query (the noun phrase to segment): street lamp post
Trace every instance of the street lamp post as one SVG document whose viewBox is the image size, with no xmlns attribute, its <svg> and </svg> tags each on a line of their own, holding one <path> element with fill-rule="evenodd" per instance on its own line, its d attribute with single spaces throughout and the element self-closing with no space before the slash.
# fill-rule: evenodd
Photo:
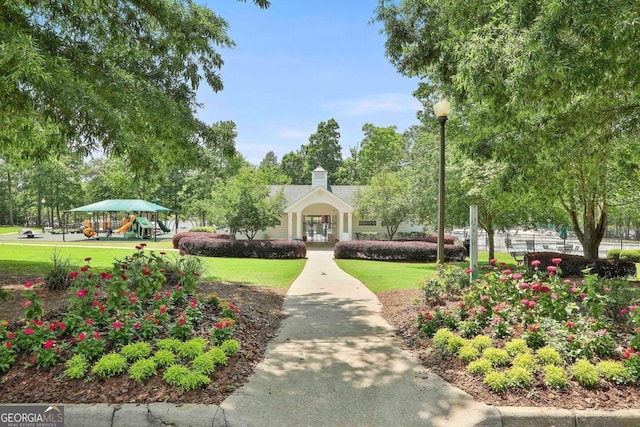
<svg viewBox="0 0 640 427">
<path fill-rule="evenodd" d="M 444 238 L 445 216 L 445 126 L 450 110 L 450 102 L 443 100 L 434 105 L 434 112 L 440 123 L 440 136 L 439 159 L 439 178 L 438 201 L 438 234 L 437 263 L 444 264 L 445 257 L 444 254 Z"/>
<path fill-rule="evenodd" d="M 42 228 L 42 232 L 44 235 L 45 231 L 46 207 L 46 201 L 43 197 L 41 201 L 42 209 L 41 222 Z"/>
</svg>

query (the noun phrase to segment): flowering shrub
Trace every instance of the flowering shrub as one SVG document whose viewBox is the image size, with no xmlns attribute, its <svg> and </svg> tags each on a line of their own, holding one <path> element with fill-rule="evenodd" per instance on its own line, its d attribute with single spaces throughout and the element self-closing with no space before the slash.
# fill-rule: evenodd
<svg viewBox="0 0 640 427">
<path fill-rule="evenodd" d="M 37 320 L 41 318 L 44 312 L 43 303 L 42 283 L 38 281 L 35 282 L 29 281 L 23 284 L 25 290 L 22 295 L 26 300 L 23 306 L 23 312 L 26 319 L 31 320 Z"/>
</svg>

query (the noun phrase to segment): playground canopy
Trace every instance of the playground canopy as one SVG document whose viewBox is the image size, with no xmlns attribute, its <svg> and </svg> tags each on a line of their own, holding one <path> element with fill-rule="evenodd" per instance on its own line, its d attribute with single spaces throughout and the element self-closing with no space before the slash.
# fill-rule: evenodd
<svg viewBox="0 0 640 427">
<path fill-rule="evenodd" d="M 134 211 L 141 212 L 160 212 L 169 211 L 170 209 L 161 206 L 154 203 L 139 199 L 111 199 L 109 200 L 105 200 L 66 211 L 69 212 L 130 212 Z"/>
</svg>

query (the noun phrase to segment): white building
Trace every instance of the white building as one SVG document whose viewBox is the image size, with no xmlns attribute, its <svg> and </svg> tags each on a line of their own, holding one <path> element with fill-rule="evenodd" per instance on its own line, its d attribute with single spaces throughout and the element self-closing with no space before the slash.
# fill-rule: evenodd
<svg viewBox="0 0 640 427">
<path fill-rule="evenodd" d="M 346 241 L 355 239 L 359 236 L 377 234 L 381 237 L 386 235 L 386 228 L 381 225 L 379 220 L 375 218 L 359 218 L 355 213 L 353 202 L 355 191 L 364 187 L 348 185 L 328 185 L 328 172 L 319 166 L 312 173 L 312 185 L 278 185 L 270 186 L 273 195 L 282 189 L 286 200 L 284 215 L 278 226 L 267 230 L 268 238 L 293 240 L 298 239 L 307 241 L 332 243 L 338 240 Z M 419 225 L 407 223 L 402 223 L 398 229 L 398 233 L 409 232 L 421 232 L 423 228 Z"/>
</svg>

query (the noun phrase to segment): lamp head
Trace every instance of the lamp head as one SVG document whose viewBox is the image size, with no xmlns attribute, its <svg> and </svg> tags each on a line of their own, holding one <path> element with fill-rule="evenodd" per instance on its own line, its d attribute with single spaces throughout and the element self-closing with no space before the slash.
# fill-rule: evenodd
<svg viewBox="0 0 640 427">
<path fill-rule="evenodd" d="M 436 116 L 436 117 L 440 118 L 441 117 L 446 117 L 449 115 L 450 111 L 450 103 L 444 99 L 433 105 L 434 112 Z"/>
</svg>

